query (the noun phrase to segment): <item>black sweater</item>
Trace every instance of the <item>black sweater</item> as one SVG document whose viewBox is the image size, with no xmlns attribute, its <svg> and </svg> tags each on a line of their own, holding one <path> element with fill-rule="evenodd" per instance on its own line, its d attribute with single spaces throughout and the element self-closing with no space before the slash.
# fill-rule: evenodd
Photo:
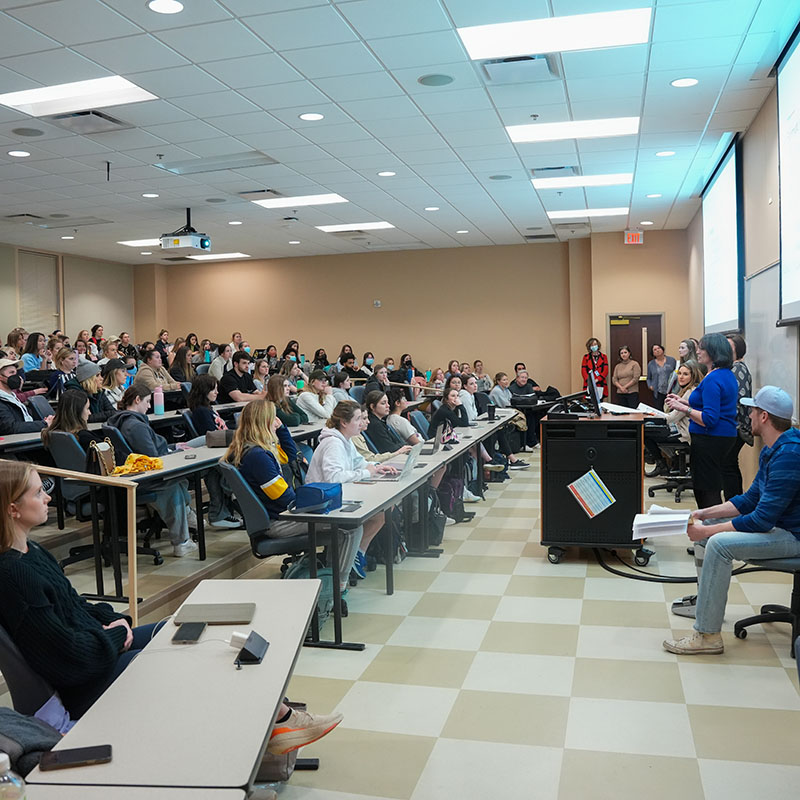
<svg viewBox="0 0 800 800">
<path fill-rule="evenodd" d="M 22 653 L 31 668 L 59 692 L 64 705 L 73 716 L 78 716 L 96 697 L 98 691 L 110 678 L 125 643 L 126 631 L 122 626 L 104 630 L 102 626 L 126 617 L 117 613 L 106 603 L 91 604 L 77 594 L 51 554 L 37 544 L 29 541 L 27 554 L 12 549 L 0 554 L 0 621 Z"/>
<path fill-rule="evenodd" d="M 39 420 L 25 422 L 23 411 L 15 404 L 10 401 L 0 398 L 0 435 L 10 435 L 20 433 L 28 433 L 40 431 L 46 426 L 46 422 Z"/>
<path fill-rule="evenodd" d="M 433 415 L 430 422 L 428 433 L 428 438 L 433 438 L 439 425 L 447 422 L 452 428 L 469 426 L 466 410 L 463 405 L 456 406 L 455 409 L 451 409 L 445 402 L 439 408 Z"/>
<path fill-rule="evenodd" d="M 387 424 L 385 420 L 379 418 L 375 415 L 369 412 L 369 423 L 365 432 L 370 440 L 377 449 L 378 453 L 394 452 L 405 444 L 394 432 Z"/>
</svg>

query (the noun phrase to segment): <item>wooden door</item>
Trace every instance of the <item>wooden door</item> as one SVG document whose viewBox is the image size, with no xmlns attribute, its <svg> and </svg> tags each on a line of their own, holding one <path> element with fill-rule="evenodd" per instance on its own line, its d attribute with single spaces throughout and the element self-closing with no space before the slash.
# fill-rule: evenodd
<svg viewBox="0 0 800 800">
<path fill-rule="evenodd" d="M 613 371 L 614 367 L 619 360 L 618 352 L 620 347 L 627 346 L 631 352 L 631 358 L 641 365 L 643 378 L 646 374 L 647 363 L 651 358 L 651 349 L 653 344 L 658 343 L 662 344 L 662 314 L 637 314 L 617 315 L 609 315 L 610 340 L 606 351 L 609 359 L 609 376 Z M 639 389 L 640 401 L 653 406 L 654 398 L 645 381 L 641 379 Z M 611 402 L 617 402 L 617 392 L 608 379 L 612 391 Z"/>
</svg>

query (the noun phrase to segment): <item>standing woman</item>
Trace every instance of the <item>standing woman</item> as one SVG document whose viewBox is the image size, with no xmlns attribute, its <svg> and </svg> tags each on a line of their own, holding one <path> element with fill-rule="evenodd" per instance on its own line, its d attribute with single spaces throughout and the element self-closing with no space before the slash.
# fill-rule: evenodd
<svg viewBox="0 0 800 800">
<path fill-rule="evenodd" d="M 660 410 L 664 405 L 672 375 L 676 368 L 676 362 L 674 358 L 666 355 L 662 345 L 657 343 L 652 345 L 651 350 L 653 358 L 649 362 L 647 366 L 647 385 L 653 393 L 654 399 L 654 407 Z M 698 358 L 700 364 L 704 364 L 703 360 Z"/>
<path fill-rule="evenodd" d="M 618 353 L 620 361 L 615 365 L 612 377 L 612 383 L 617 391 L 616 401 L 620 405 L 633 409 L 639 405 L 639 395 L 638 386 L 641 375 L 641 368 L 637 361 L 631 360 L 631 351 L 627 345 L 623 345 L 619 349 Z"/>
<path fill-rule="evenodd" d="M 47 341 L 45 335 L 40 332 L 33 332 L 29 335 L 25 345 L 21 359 L 24 371 L 27 372 L 51 369 L 52 365 L 51 353 L 47 349 Z"/>
<path fill-rule="evenodd" d="M 581 372 L 583 380 L 583 389 L 587 390 L 590 372 L 593 376 L 597 387 L 601 392 L 601 396 L 598 401 L 608 398 L 608 389 L 607 384 L 609 369 L 608 360 L 606 356 L 601 350 L 601 343 L 596 337 L 592 337 L 587 340 L 586 345 L 587 352 L 583 357 L 581 364 Z"/>
<path fill-rule="evenodd" d="M 724 460 L 723 467 L 723 496 L 727 500 L 743 492 L 742 477 L 739 465 L 739 453 L 745 444 L 752 446 L 754 442 L 748 408 L 737 402 L 737 438 Z M 753 396 L 752 387 L 752 379 L 749 369 L 742 359 L 746 353 L 746 342 L 740 334 L 731 334 L 727 338 L 731 346 L 734 361 L 732 371 L 737 381 L 738 387 L 738 398 Z"/>
<path fill-rule="evenodd" d="M 678 348 L 678 359 L 675 371 L 670 378 L 668 389 L 668 394 L 673 392 L 677 383 L 677 369 L 688 361 L 692 361 L 697 363 L 697 355 L 695 343 L 693 339 L 685 339 L 680 342 Z"/>
<path fill-rule="evenodd" d="M 310 374 L 308 383 L 297 398 L 297 404 L 306 414 L 311 422 L 324 421 L 331 417 L 337 402 L 334 397 L 325 372 L 320 370 L 315 370 Z"/>
</svg>

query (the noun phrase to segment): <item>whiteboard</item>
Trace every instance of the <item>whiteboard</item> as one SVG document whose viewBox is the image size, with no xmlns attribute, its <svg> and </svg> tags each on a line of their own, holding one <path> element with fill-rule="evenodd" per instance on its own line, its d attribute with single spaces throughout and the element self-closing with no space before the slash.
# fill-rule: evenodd
<svg viewBox="0 0 800 800">
<path fill-rule="evenodd" d="M 748 349 L 744 360 L 752 374 L 754 391 L 767 384 L 778 386 L 789 392 L 793 400 L 795 417 L 798 417 L 798 364 L 800 357 L 798 346 L 798 326 L 792 325 L 779 328 L 775 326 L 778 317 L 779 303 L 779 265 L 777 264 L 747 279 L 745 283 L 745 337 Z"/>
</svg>

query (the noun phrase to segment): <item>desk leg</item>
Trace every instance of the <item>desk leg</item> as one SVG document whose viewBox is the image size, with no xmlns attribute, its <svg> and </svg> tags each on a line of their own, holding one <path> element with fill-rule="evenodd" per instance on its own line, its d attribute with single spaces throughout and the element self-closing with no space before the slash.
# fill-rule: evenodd
<svg viewBox="0 0 800 800">
<path fill-rule="evenodd" d="M 317 578 L 317 550 L 316 523 L 309 523 L 310 556 L 309 573 L 311 578 Z M 311 625 L 312 637 L 311 642 L 315 643 L 319 643 L 320 637 L 318 608 L 315 604 Z"/>
<path fill-rule="evenodd" d="M 118 489 L 109 487 L 108 495 L 109 499 L 109 512 L 112 523 L 111 550 L 112 565 L 114 574 L 115 591 L 117 595 L 122 601 L 123 591 L 119 543 L 119 538 L 120 532 L 118 528 Z"/>
<path fill-rule="evenodd" d="M 429 547 L 428 531 L 427 496 L 427 484 L 423 484 L 418 491 L 420 511 L 420 534 L 413 548 L 408 550 L 407 557 L 437 558 L 444 552 L 442 548 L 433 548 Z"/>
<path fill-rule="evenodd" d="M 92 538 L 93 542 L 96 582 L 97 594 L 100 596 L 104 595 L 103 566 L 102 559 L 102 543 L 100 535 L 98 519 L 97 491 L 95 485 L 90 485 L 91 510 L 92 520 Z"/>
<path fill-rule="evenodd" d="M 192 475 L 194 486 L 197 523 L 198 556 L 200 561 L 206 560 L 206 547 L 205 532 L 202 503 L 202 478 L 200 472 L 196 472 Z"/>
<path fill-rule="evenodd" d="M 55 476 L 54 479 L 55 493 L 57 516 L 57 525 L 59 530 L 64 530 L 65 526 L 65 515 L 64 502 L 62 488 L 62 480 L 60 476 Z"/>
</svg>

